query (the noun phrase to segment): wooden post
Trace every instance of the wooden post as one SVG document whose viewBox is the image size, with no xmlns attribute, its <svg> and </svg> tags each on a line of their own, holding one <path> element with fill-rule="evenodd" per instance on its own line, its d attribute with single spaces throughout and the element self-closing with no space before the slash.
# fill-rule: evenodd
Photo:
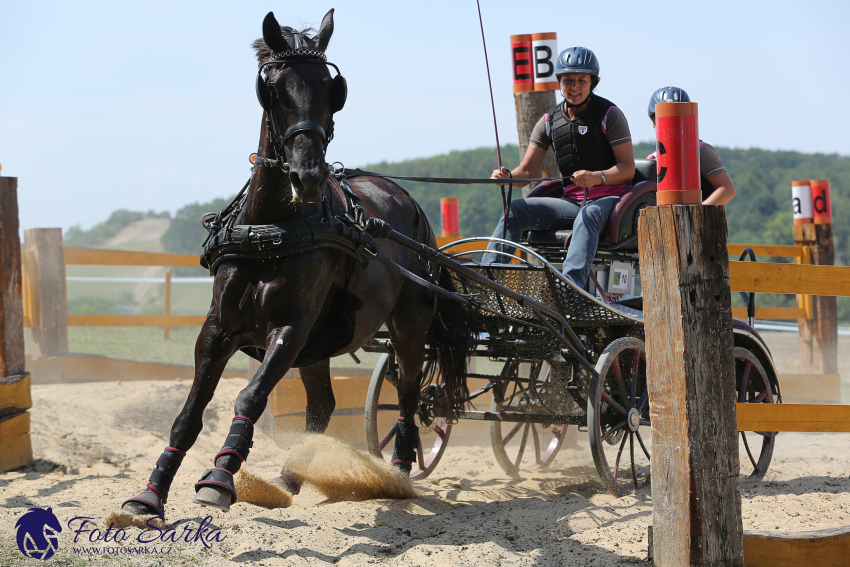
<svg viewBox="0 0 850 567">
<path fill-rule="evenodd" d="M 31 407 L 30 378 L 25 369 L 23 322 L 21 253 L 17 199 L 17 178 L 0 177 L 0 472 L 18 468 L 30 462 L 32 457 L 28 409 Z"/>
<path fill-rule="evenodd" d="M 803 301 L 810 302 L 812 319 L 798 319 L 800 351 L 800 374 L 837 374 L 837 341 L 838 337 L 837 304 L 835 297 L 819 296 L 806 296 Z M 811 253 L 811 265 L 834 265 L 835 253 L 833 242 L 832 224 L 816 224 L 810 223 L 793 225 L 794 244 L 809 246 Z"/>
<path fill-rule="evenodd" d="M 66 276 L 63 251 L 62 232 L 60 228 L 25 229 L 24 252 L 33 254 L 33 273 L 28 275 L 32 280 L 36 296 L 36 303 L 33 326 L 28 332 L 33 358 L 44 356 L 60 356 L 68 353 Z"/>
<path fill-rule="evenodd" d="M 21 250 L 19 236 L 19 227 L 17 197 L 17 178 L 9 177 L 0 177 L 0 278 L 2 282 L 0 286 L 0 376 L 11 376 L 23 374 L 25 368 L 21 266 Z"/>
<path fill-rule="evenodd" d="M 519 145 L 520 161 L 524 157 L 527 150 L 530 136 L 533 129 L 538 120 L 546 113 L 552 110 L 556 103 L 556 90 L 547 91 L 529 91 L 515 93 L 515 100 Z M 543 164 L 541 177 L 559 177 L 560 173 L 553 152 L 547 151 Z M 534 187 L 530 185 L 523 188 L 523 195 L 527 195 Z"/>
<path fill-rule="evenodd" d="M 164 309 L 163 313 L 166 318 L 171 315 L 171 304 L 172 268 L 170 267 L 165 267 L 165 271 L 164 275 L 165 279 L 164 284 Z M 170 327 L 166 326 L 163 326 L 163 339 L 169 339 L 170 331 Z"/>
<path fill-rule="evenodd" d="M 647 369 L 653 449 L 652 464 L 653 534 L 655 566 L 663 567 L 714 566 L 742 567 L 744 563 L 735 396 L 735 373 L 725 211 L 722 206 L 675 205 L 642 209 L 638 222 L 646 339 Z"/>
</svg>

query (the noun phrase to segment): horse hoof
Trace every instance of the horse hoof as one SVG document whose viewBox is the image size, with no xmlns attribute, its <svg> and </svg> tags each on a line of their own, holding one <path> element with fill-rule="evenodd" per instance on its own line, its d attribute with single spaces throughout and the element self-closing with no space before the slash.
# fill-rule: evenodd
<svg viewBox="0 0 850 567">
<path fill-rule="evenodd" d="M 216 508 L 226 512 L 229 510 L 232 500 L 232 495 L 226 490 L 211 486 L 206 486 L 199 488 L 192 502 L 202 505 Z"/>
<path fill-rule="evenodd" d="M 125 513 L 136 516 L 154 516 L 160 514 L 153 507 L 145 505 L 139 502 L 128 502 L 123 505 L 121 511 Z"/>
</svg>

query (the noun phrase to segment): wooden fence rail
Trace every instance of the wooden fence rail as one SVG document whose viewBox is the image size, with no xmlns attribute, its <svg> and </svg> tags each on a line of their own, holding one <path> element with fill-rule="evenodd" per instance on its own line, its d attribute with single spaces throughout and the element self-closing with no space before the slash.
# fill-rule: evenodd
<svg viewBox="0 0 850 567">
<path fill-rule="evenodd" d="M 25 328 L 34 329 L 38 327 L 46 312 L 41 281 L 52 278 L 65 278 L 64 270 L 60 270 L 62 265 L 145 266 L 162 266 L 164 270 L 164 303 L 162 315 L 67 315 L 67 308 L 60 310 L 68 326 L 148 326 L 163 327 L 163 337 L 168 339 L 170 327 L 202 325 L 205 317 L 201 315 L 171 315 L 171 267 L 198 267 L 198 255 L 97 249 L 68 246 L 60 249 L 64 257 L 52 270 L 57 273 L 46 274 L 34 251 L 24 251 L 22 256 L 23 272 L 23 311 Z M 794 293 L 798 295 L 798 307 L 756 307 L 756 319 L 806 319 L 812 316 L 810 297 L 802 294 L 802 290 L 811 290 L 823 295 L 850 295 L 850 272 L 850 268 L 839 268 L 828 266 L 808 266 L 811 256 L 810 246 L 762 245 L 730 244 L 727 249 L 731 255 L 737 256 L 750 247 L 758 257 L 793 257 L 798 264 L 730 262 L 730 282 L 733 291 L 753 291 L 773 293 Z M 733 308 L 733 317 L 746 318 L 746 308 Z M 439 237 L 439 247 L 457 239 Z M 473 249 L 481 246 L 477 243 L 470 245 Z M 39 232 L 47 229 L 33 229 Z"/>
</svg>

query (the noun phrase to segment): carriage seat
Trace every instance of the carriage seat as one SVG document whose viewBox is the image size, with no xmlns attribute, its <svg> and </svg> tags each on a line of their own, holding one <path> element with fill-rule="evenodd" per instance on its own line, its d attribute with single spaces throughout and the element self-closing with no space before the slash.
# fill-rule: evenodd
<svg viewBox="0 0 850 567">
<path fill-rule="evenodd" d="M 633 186 L 624 194 L 611 212 L 607 223 L 600 236 L 599 250 L 637 251 L 637 220 L 640 209 L 656 205 L 656 160 L 635 160 L 636 171 L 633 181 Z M 561 229 L 553 231 L 528 231 L 525 241 L 534 247 L 565 249 L 567 240 L 572 232 L 571 222 Z M 530 197 L 549 196 L 556 197 L 555 191 L 563 188 L 559 180 L 544 183 L 538 186 L 528 195 Z"/>
</svg>

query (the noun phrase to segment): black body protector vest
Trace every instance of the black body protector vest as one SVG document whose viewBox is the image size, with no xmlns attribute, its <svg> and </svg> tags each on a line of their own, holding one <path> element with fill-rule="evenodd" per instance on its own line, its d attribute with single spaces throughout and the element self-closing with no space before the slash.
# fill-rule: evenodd
<svg viewBox="0 0 850 567">
<path fill-rule="evenodd" d="M 587 109 L 576 120 L 570 120 L 564 109 L 563 103 L 557 105 L 549 114 L 552 146 L 562 177 L 570 177 L 578 170 L 599 171 L 609 169 L 617 163 L 614 153 L 602 128 L 602 122 L 609 108 L 615 106 L 612 102 L 591 93 Z"/>
</svg>

